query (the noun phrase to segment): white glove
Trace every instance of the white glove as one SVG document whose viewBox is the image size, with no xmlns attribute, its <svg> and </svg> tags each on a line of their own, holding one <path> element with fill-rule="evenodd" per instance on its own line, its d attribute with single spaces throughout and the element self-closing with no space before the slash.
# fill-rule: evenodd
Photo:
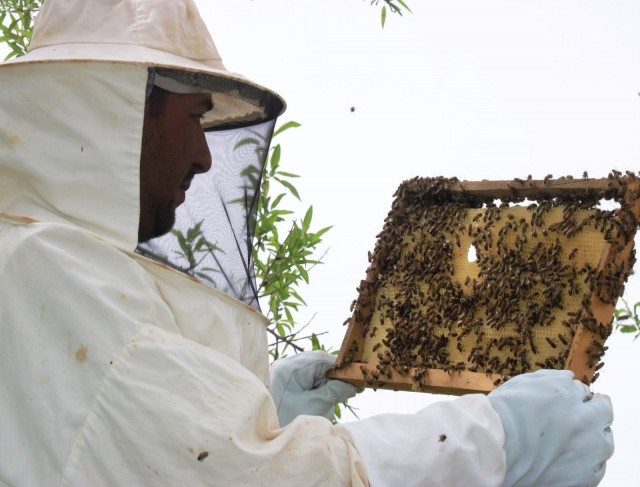
<svg viewBox="0 0 640 487">
<path fill-rule="evenodd" d="M 574 379 L 573 372 L 566 370 L 540 370 L 513 378 L 488 395 L 489 402 L 501 418 L 505 435 L 504 449 L 506 454 L 507 470 L 504 487 L 544 486 L 549 487 L 585 487 L 596 486 L 604 476 L 606 460 L 612 456 L 614 450 L 613 437 L 610 427 L 614 417 L 609 396 L 590 393 L 588 386 Z"/>
<path fill-rule="evenodd" d="M 318 415 L 330 419 L 334 419 L 334 408 L 336 403 L 343 402 L 357 394 L 354 386 L 339 380 L 329 380 L 326 376 L 327 371 L 335 367 L 335 356 L 329 353 L 321 351 L 310 351 L 275 361 L 270 369 L 271 395 L 276 406 L 280 425 L 284 426 L 289 423 L 299 415 Z"/>
</svg>

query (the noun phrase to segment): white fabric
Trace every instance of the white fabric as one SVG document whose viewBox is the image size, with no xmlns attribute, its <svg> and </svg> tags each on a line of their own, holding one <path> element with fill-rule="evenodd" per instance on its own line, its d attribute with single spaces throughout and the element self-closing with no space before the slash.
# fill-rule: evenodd
<svg viewBox="0 0 640 487">
<path fill-rule="evenodd" d="M 593 395 L 587 386 L 574 378 L 573 372 L 566 370 L 541 370 L 515 377 L 488 395 L 489 401 L 500 416 L 505 432 L 505 447 L 507 463 L 506 487 L 593 487 L 599 484 L 605 473 L 606 460 L 612 456 L 614 450 L 613 435 L 610 427 L 613 421 L 613 413 L 610 399 L 604 395 Z"/>
<path fill-rule="evenodd" d="M 0 65 L 1 102 L 0 117 L 0 211 L 52 222 L 69 222 L 93 232 L 129 250 L 133 250 L 137 244 L 139 201 L 139 173 L 140 149 L 147 78 L 147 70 L 140 66 L 97 63 Z"/>
<path fill-rule="evenodd" d="M 505 474 L 506 463 L 503 448 L 504 436 L 499 417 L 484 395 L 468 395 L 454 400 L 435 403 L 412 415 L 386 414 L 356 422 L 341 424 L 337 429 L 344 429 L 350 434 L 363 461 L 372 487 L 422 487 L 427 486 L 460 487 L 502 487 Z"/>
<path fill-rule="evenodd" d="M 280 425 L 285 426 L 301 414 L 322 416 L 333 421 L 336 403 L 343 403 L 356 395 L 356 388 L 351 384 L 338 380 L 330 380 L 325 376 L 329 370 L 335 367 L 336 357 L 330 353 L 318 350 L 300 353 L 274 362 L 270 370 L 271 394 L 276 407 Z"/>
</svg>

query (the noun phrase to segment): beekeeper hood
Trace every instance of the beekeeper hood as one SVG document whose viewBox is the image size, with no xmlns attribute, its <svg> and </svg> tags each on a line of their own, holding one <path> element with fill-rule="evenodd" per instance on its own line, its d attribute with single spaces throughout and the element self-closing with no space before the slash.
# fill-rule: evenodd
<svg viewBox="0 0 640 487">
<path fill-rule="evenodd" d="M 213 161 L 213 170 L 195 177 L 185 203 L 177 211 L 174 232 L 145 244 L 145 251 L 189 271 L 222 290 L 256 306 L 251 255 L 252 235 L 261 174 L 276 117 L 284 111 L 284 102 L 277 94 L 225 69 L 209 33 L 192 0 L 47 0 L 37 17 L 29 52 L 23 57 L 0 64 L 0 212 L 81 227 L 128 250 L 136 248 L 140 209 L 140 155 L 145 101 L 155 85 L 175 93 L 211 93 L 214 108 L 205 114 L 203 122 Z"/>
</svg>

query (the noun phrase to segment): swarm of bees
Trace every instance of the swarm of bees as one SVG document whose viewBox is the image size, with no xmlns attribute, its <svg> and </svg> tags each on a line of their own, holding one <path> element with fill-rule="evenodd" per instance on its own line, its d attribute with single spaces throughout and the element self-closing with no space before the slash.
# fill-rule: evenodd
<svg viewBox="0 0 640 487">
<path fill-rule="evenodd" d="M 586 384 L 595 380 L 606 348 L 604 344 L 612 329 L 612 311 L 634 263 L 633 240 L 638 226 L 637 189 L 640 180 L 632 173 L 613 172 L 605 179 L 570 178 L 535 180 L 531 177 L 509 181 L 460 182 L 455 178 L 415 178 L 402 183 L 374 248 L 366 278 L 358 288 L 358 297 L 352 304 L 352 315 L 334 376 L 369 387 L 420 390 L 433 390 L 434 370 L 446 377 L 441 382 L 448 393 L 464 393 L 466 389 L 486 392 L 512 376 L 542 368 L 573 369 Z M 479 386 L 474 377 L 489 377 L 489 386 Z M 608 201 L 610 209 L 601 206 Z"/>
</svg>

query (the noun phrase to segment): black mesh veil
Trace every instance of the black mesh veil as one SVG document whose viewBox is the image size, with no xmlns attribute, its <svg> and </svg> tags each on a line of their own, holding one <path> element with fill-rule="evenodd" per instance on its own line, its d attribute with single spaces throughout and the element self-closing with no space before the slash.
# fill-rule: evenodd
<svg viewBox="0 0 640 487">
<path fill-rule="evenodd" d="M 177 209 L 175 226 L 171 233 L 140 245 L 138 251 L 188 273 L 208 284 L 258 309 L 259 307 L 252 253 L 256 214 L 263 169 L 276 120 L 270 120 L 259 124 L 227 130 L 207 131 L 206 136 L 212 156 L 212 167 L 209 172 L 196 175 L 187 194 L 186 201 Z"/>
</svg>

